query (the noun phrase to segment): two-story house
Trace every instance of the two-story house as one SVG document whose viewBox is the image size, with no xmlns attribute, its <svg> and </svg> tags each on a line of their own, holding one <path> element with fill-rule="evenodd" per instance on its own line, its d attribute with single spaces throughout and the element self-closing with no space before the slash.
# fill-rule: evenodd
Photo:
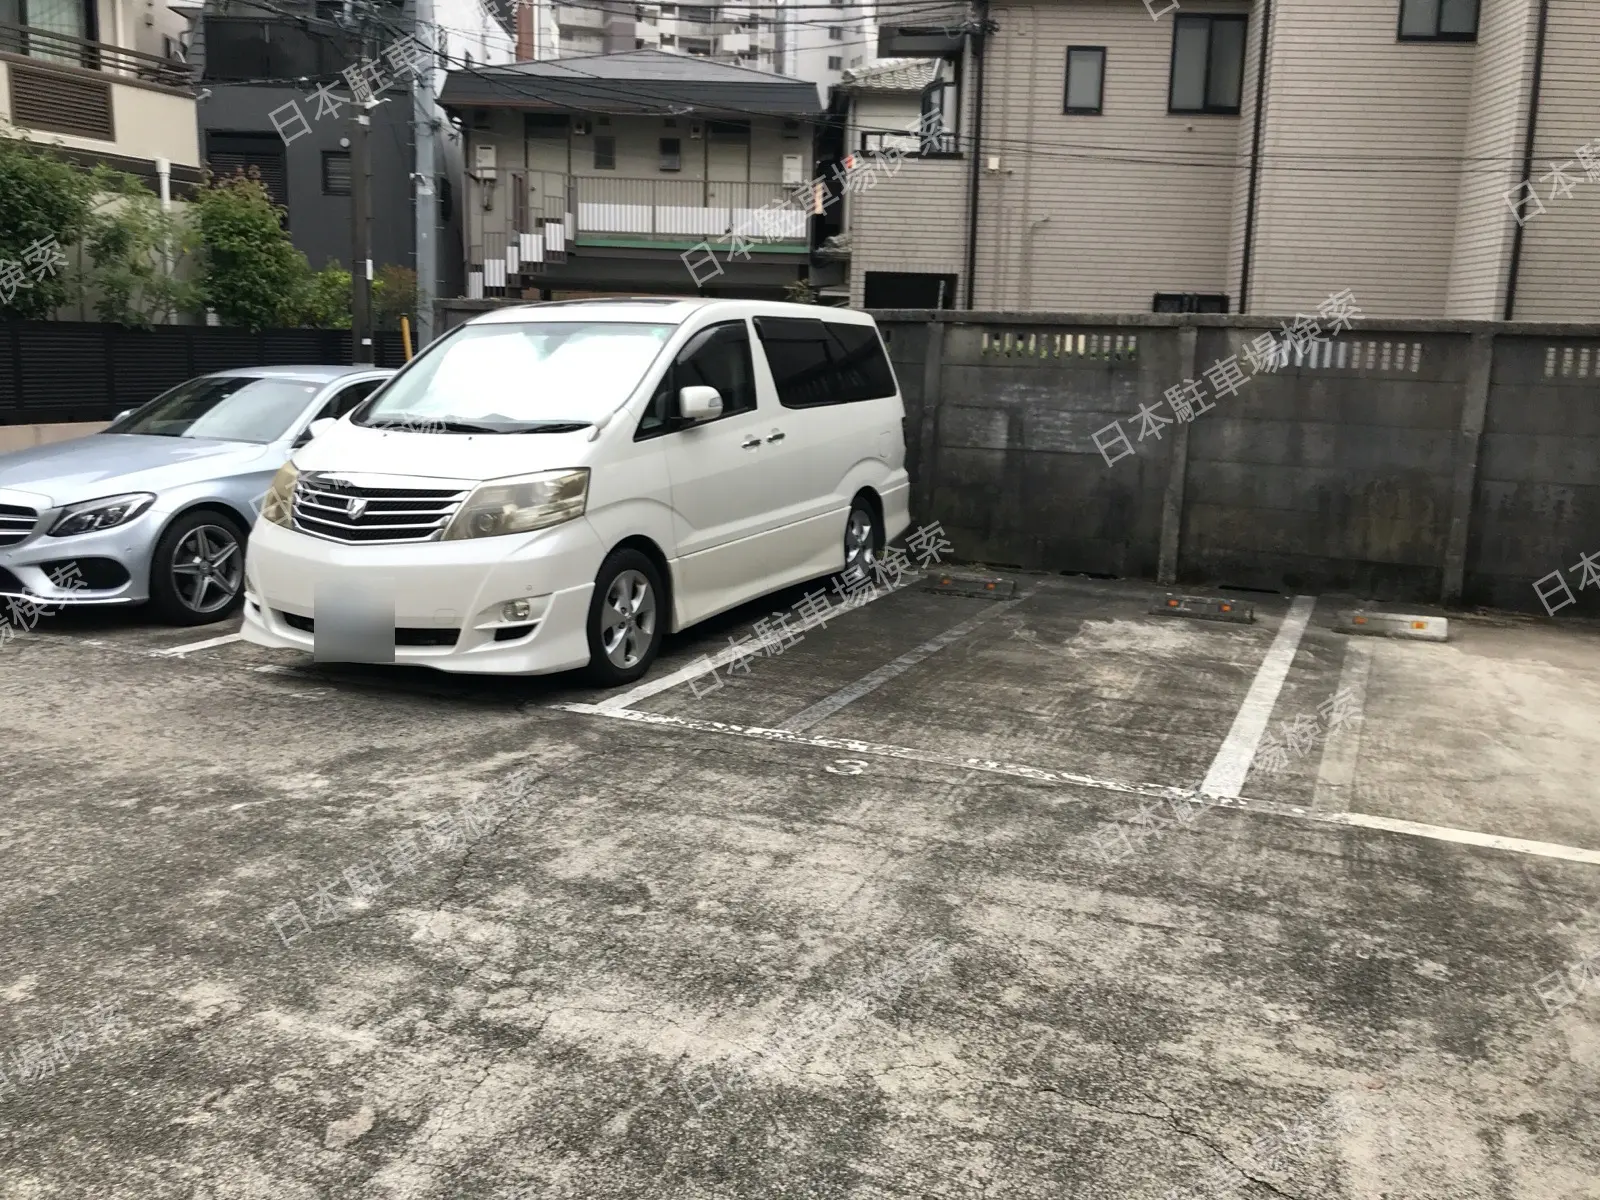
<svg viewBox="0 0 1600 1200">
<path fill-rule="evenodd" d="M 1600 36 L 1600 7 L 1588 0 L 1040 0 L 884 23 L 881 53 L 951 63 L 962 88 L 960 195 L 945 178 L 951 163 L 911 157 L 894 176 L 851 198 L 851 295 L 861 303 L 871 274 L 957 275 L 962 307 L 1068 311 L 1197 310 L 1293 314 L 1346 290 L 1372 316 L 1600 319 L 1600 74 L 1592 65 Z M 881 91 L 868 75 L 847 84 L 863 112 Z"/>
<path fill-rule="evenodd" d="M 467 140 L 468 181 L 463 196 L 468 298 L 546 298 L 564 292 L 706 293 L 782 298 L 785 287 L 808 277 L 815 124 L 823 113 L 814 84 L 767 72 L 662 51 L 644 50 L 450 73 L 441 100 L 460 122 Z"/>
<path fill-rule="evenodd" d="M 0 135 L 24 136 L 83 166 L 101 162 L 145 179 L 153 190 L 171 196 L 197 184 L 201 177 L 191 70 L 183 60 L 183 39 L 189 25 L 183 14 L 168 5 L 128 0 L 0 0 Z"/>
</svg>

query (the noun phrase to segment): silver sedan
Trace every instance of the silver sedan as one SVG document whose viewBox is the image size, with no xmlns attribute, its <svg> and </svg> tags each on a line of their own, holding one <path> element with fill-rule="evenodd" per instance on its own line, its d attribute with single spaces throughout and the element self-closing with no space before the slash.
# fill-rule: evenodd
<svg viewBox="0 0 1600 1200">
<path fill-rule="evenodd" d="M 294 449 L 311 439 L 313 422 L 346 414 L 394 373 L 387 369 L 328 366 L 279 366 L 230 370 L 196 378 L 119 417 L 103 432 L 73 440 L 0 455 L 0 594 L 25 596 L 36 603 L 150 604 L 164 620 L 181 626 L 214 622 L 228 615 L 242 598 L 244 546 L 264 491 Z"/>
</svg>

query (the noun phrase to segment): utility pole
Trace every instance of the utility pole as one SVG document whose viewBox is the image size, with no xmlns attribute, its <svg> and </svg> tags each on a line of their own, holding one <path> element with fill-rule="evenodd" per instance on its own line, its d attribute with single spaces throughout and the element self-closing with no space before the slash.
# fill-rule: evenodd
<svg viewBox="0 0 1600 1200">
<path fill-rule="evenodd" d="M 435 59 L 431 59 L 427 67 L 416 71 L 411 88 L 412 127 L 414 142 L 414 230 L 416 286 L 416 311 L 411 314 L 416 331 L 418 348 L 426 346 L 433 338 L 433 298 L 439 294 L 437 237 L 438 211 L 435 185 L 436 167 Z M 415 0 L 415 37 L 437 51 L 439 33 L 434 24 L 434 0 Z"/>
<path fill-rule="evenodd" d="M 375 361 L 373 345 L 370 294 L 372 271 L 370 240 L 371 193 L 368 137 L 371 120 L 368 108 L 358 104 L 353 117 L 351 143 L 351 181 L 353 246 L 351 271 L 352 279 L 352 364 L 357 365 L 373 365 Z"/>
</svg>

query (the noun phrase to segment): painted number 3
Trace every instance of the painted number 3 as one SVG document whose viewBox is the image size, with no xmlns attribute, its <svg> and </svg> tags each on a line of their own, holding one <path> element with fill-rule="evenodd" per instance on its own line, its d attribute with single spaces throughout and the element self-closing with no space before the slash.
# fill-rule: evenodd
<svg viewBox="0 0 1600 1200">
<path fill-rule="evenodd" d="M 837 760 L 833 763 L 826 766 L 825 770 L 831 773 L 845 775 L 860 775 L 868 765 L 865 761 L 844 759 L 846 760 Z"/>
</svg>

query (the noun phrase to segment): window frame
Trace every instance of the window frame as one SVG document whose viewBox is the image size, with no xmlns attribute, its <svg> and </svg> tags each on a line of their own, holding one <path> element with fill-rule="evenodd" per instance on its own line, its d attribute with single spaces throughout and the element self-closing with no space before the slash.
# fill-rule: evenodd
<svg viewBox="0 0 1600 1200">
<path fill-rule="evenodd" d="M 901 395 L 898 380 L 880 330 L 873 324 L 862 324 L 855 322 L 831 321 L 822 317 L 794 317 L 759 314 L 752 318 L 756 341 L 760 343 L 779 405 L 790 412 L 852 404 L 889 400 Z M 766 321 L 817 323 L 827 340 L 829 369 L 834 371 L 834 346 L 848 354 L 849 350 L 836 333 L 830 332 L 840 327 L 860 328 L 870 334 L 878 349 L 880 358 L 892 390 L 884 394 L 821 400 L 813 403 L 792 403 L 787 399 L 768 351 L 761 324 Z"/>
<path fill-rule="evenodd" d="M 1168 115 L 1189 116 L 1215 115 L 1220 116 L 1237 116 L 1241 114 L 1248 54 L 1249 14 L 1223 14 L 1197 13 L 1174 16 L 1169 65 Z M 1185 21 L 1205 21 L 1207 30 L 1204 77 L 1202 83 L 1202 105 L 1198 108 L 1175 108 L 1176 63 L 1180 29 Z M 1213 61 L 1214 31 L 1217 23 L 1234 23 L 1242 26 L 1240 66 L 1239 104 L 1231 106 L 1215 106 L 1210 103 Z"/>
<path fill-rule="evenodd" d="M 634 442 L 646 441 L 691 429 L 713 425 L 724 419 L 760 412 L 760 392 L 754 368 L 755 337 L 747 318 L 733 318 L 707 324 L 691 333 L 671 359 L 653 388 L 636 425 L 633 437 Z M 708 421 L 689 422 L 679 417 L 664 420 L 659 428 L 645 430 L 644 424 L 663 388 L 667 386 L 674 397 L 680 389 L 675 379 L 679 362 L 695 343 L 714 331 L 738 326 L 744 333 L 744 346 L 752 403 L 749 407 L 724 412 Z"/>
<path fill-rule="evenodd" d="M 592 160 L 592 171 L 616 171 L 616 135 L 597 135 L 593 136 L 591 140 Z M 609 165 L 601 166 L 601 153 L 602 143 L 606 144 L 606 156 L 609 160 Z"/>
<path fill-rule="evenodd" d="M 1404 32 L 1406 7 L 1415 0 L 1399 0 L 1397 7 L 1396 41 L 1404 43 L 1474 43 L 1478 41 L 1482 15 L 1482 0 L 1473 0 L 1473 27 L 1470 33 L 1442 32 L 1440 28 L 1443 14 L 1444 0 L 1437 0 L 1433 34 L 1408 34 Z"/>
<path fill-rule="evenodd" d="M 1079 116 L 1084 115 L 1103 116 L 1105 93 L 1107 56 L 1107 46 L 1069 45 L 1066 50 L 1063 86 L 1063 115 Z M 1070 86 L 1072 57 L 1076 53 L 1098 53 L 1100 62 L 1099 80 L 1095 108 L 1070 106 Z"/>
<path fill-rule="evenodd" d="M 322 150 L 321 155 L 321 194 L 326 197 L 350 197 L 353 189 L 353 162 L 350 150 Z M 343 191 L 330 189 L 329 162 L 343 159 L 346 165 L 346 185 Z"/>
<path fill-rule="evenodd" d="M 663 136 L 658 138 L 658 171 L 662 172 L 673 173 L 681 172 L 683 156 L 681 136 Z M 670 142 L 673 148 L 669 153 L 667 147 Z"/>
</svg>

